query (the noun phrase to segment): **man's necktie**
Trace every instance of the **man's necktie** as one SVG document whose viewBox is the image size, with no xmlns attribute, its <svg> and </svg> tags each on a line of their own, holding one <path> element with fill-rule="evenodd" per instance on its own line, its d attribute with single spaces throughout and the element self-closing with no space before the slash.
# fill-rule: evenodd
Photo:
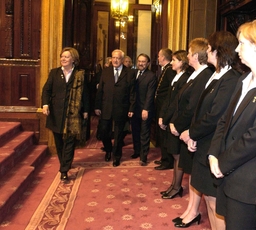
<svg viewBox="0 0 256 230">
<path fill-rule="evenodd" d="M 142 71 L 139 71 L 139 75 L 138 75 L 136 80 L 138 80 L 142 74 Z"/>
<path fill-rule="evenodd" d="M 118 69 L 114 69 L 116 70 L 115 77 L 115 84 L 117 81 L 119 76 L 118 71 Z"/>
</svg>

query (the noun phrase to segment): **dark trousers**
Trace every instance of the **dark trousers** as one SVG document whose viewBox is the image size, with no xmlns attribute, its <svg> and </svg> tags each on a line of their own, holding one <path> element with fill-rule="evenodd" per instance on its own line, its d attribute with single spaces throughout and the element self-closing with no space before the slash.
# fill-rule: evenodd
<svg viewBox="0 0 256 230">
<path fill-rule="evenodd" d="M 140 155 L 140 159 L 145 162 L 147 161 L 147 156 L 149 151 L 150 141 L 150 136 L 151 126 L 152 116 L 149 116 L 147 120 L 143 121 L 141 117 L 133 116 L 131 120 L 132 133 L 133 141 L 134 153 Z"/>
<path fill-rule="evenodd" d="M 240 202 L 231 198 L 227 197 L 227 210 L 225 218 L 226 224 L 226 230 L 256 230 L 256 205 L 254 204 L 248 204 Z"/>
<path fill-rule="evenodd" d="M 100 135 L 106 152 L 113 152 L 114 160 L 120 160 L 122 156 L 122 152 L 123 140 L 124 136 L 123 135 L 123 131 L 126 121 L 127 120 L 121 121 L 114 121 L 114 145 L 112 146 L 111 136 L 112 130 L 113 119 L 107 120 L 101 119 L 100 124 Z"/>
<path fill-rule="evenodd" d="M 62 172 L 68 172 L 71 167 L 73 161 L 75 148 L 75 144 L 76 138 L 73 136 L 71 136 L 63 140 L 63 134 L 61 134 L 53 132 L 55 143 L 59 160 L 60 164 L 60 168 L 59 171 Z"/>
<path fill-rule="evenodd" d="M 173 167 L 173 164 L 174 160 L 172 154 L 168 153 L 166 145 L 166 142 L 168 142 L 168 137 L 167 132 L 170 132 L 169 129 L 165 130 L 163 130 L 158 126 L 160 125 L 156 124 L 157 125 L 159 130 L 158 131 L 159 144 L 161 151 L 161 165 L 167 167 Z"/>
</svg>

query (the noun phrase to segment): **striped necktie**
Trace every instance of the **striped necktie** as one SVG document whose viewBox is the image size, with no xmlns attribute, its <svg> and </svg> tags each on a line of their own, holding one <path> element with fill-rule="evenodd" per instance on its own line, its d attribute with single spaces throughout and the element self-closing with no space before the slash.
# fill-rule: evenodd
<svg viewBox="0 0 256 230">
<path fill-rule="evenodd" d="M 115 77 L 115 84 L 117 81 L 119 76 L 117 67 L 115 70 L 116 70 Z"/>
</svg>

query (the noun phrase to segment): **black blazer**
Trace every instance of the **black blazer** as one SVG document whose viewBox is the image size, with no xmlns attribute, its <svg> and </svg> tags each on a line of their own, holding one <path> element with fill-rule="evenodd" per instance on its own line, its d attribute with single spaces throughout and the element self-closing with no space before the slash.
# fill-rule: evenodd
<svg viewBox="0 0 256 230">
<path fill-rule="evenodd" d="M 211 76 L 213 72 L 209 67 L 208 67 L 201 71 L 195 79 L 190 81 L 183 86 L 181 90 L 180 90 L 173 103 L 172 104 L 170 109 L 166 115 L 163 120 L 163 123 L 166 125 L 170 123 L 174 123 L 176 130 L 180 133 L 189 128 L 190 125 L 193 117 L 196 106 L 201 95 L 201 94 L 205 88 L 205 86 L 207 82 Z"/>
<path fill-rule="evenodd" d="M 101 76 L 99 85 L 96 96 L 95 103 L 95 109 L 101 110 L 101 118 L 107 120 L 112 118 L 115 120 L 123 120 L 128 118 L 128 112 L 134 112 L 134 84 L 135 80 L 131 70 L 127 67 L 123 66 L 122 70 L 116 83 L 115 84 L 114 71 L 113 65 L 104 69 L 103 70 Z"/>
<path fill-rule="evenodd" d="M 148 69 L 146 69 L 140 77 L 136 80 L 135 87 L 136 102 L 135 105 L 134 115 L 138 117 L 141 117 L 142 110 L 146 110 L 149 111 L 149 114 L 153 114 L 154 110 L 154 101 L 156 86 L 157 80 L 156 76 L 153 72 Z M 136 78 L 138 71 L 139 70 L 135 70 L 134 75 Z"/>
<path fill-rule="evenodd" d="M 155 100 L 155 104 L 157 115 L 156 113 L 157 118 L 159 117 L 159 113 L 162 107 L 164 102 L 167 97 L 169 88 L 170 88 L 172 81 L 176 74 L 176 71 L 172 70 L 171 64 L 169 62 L 164 68 L 162 71 L 162 72 L 157 83 L 156 95 Z M 160 83 L 160 81 L 161 77 L 162 79 Z"/>
<path fill-rule="evenodd" d="M 50 70 L 48 78 L 43 88 L 42 95 L 42 105 L 49 105 L 50 114 L 47 116 L 46 123 L 46 127 L 57 133 L 63 133 L 64 125 L 70 92 L 70 90 L 73 86 L 74 76 L 77 69 L 75 68 L 72 73 L 68 82 L 66 83 L 64 75 L 61 67 Z M 86 77 L 85 76 L 84 83 L 83 88 L 82 103 L 83 107 L 81 113 L 89 112 L 89 96 Z"/>
<path fill-rule="evenodd" d="M 178 80 L 179 81 L 174 82 L 174 84 L 170 87 L 169 88 L 167 96 L 164 101 L 163 104 L 159 113 L 159 118 L 161 118 L 165 117 L 165 114 L 171 109 L 171 105 L 179 91 L 183 86 L 186 82 L 190 75 L 189 73 L 185 72 L 184 72 Z"/>
<path fill-rule="evenodd" d="M 235 89 L 238 80 L 241 74 L 233 69 L 229 69 L 219 80 L 214 80 L 204 91 L 201 96 L 197 105 L 193 119 L 189 129 L 189 134 L 191 138 L 197 142 L 197 150 L 195 156 L 199 162 L 205 165 L 208 165 L 207 152 L 210 146 L 211 141 L 215 131 L 218 121 L 225 111 L 229 103 L 231 97 Z"/>
<path fill-rule="evenodd" d="M 251 89 L 246 95 L 239 106 L 233 117 L 234 110 L 240 95 L 240 91 L 242 86 L 242 81 L 249 73 L 245 73 L 239 80 L 235 92 L 225 113 L 219 121 L 208 153 L 218 158 L 220 170 L 226 176 L 222 179 L 218 179 L 219 185 L 226 195 L 233 199 L 246 203 L 256 205 L 256 88 Z M 219 192 L 217 196 L 217 208 L 218 206 L 218 201 L 223 201 L 223 195 Z"/>
</svg>

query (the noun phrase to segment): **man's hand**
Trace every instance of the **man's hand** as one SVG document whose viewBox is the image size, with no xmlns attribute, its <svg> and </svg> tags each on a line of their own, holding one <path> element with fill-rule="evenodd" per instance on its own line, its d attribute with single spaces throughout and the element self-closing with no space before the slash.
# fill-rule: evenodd
<svg viewBox="0 0 256 230">
<path fill-rule="evenodd" d="M 102 115 L 101 114 L 101 110 L 97 109 L 95 109 L 95 114 L 98 116 Z"/>
<path fill-rule="evenodd" d="M 132 117 L 134 113 L 132 112 L 128 112 L 128 117 L 132 118 L 130 117 Z"/>
<path fill-rule="evenodd" d="M 146 110 L 142 110 L 142 120 L 147 120 L 148 118 L 148 111 Z"/>
<path fill-rule="evenodd" d="M 83 113 L 83 118 L 86 119 L 88 118 L 88 113 L 86 112 Z"/>
</svg>

